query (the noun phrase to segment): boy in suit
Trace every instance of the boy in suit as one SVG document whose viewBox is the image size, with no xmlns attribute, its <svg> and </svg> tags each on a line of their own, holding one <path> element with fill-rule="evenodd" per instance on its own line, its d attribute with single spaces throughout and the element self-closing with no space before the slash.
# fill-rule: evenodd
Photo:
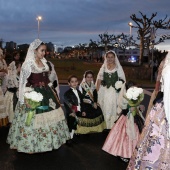
<svg viewBox="0 0 170 170">
<path fill-rule="evenodd" d="M 84 110 L 83 103 L 82 95 L 80 91 L 77 89 L 78 85 L 78 80 L 77 76 L 73 75 L 70 75 L 68 79 L 68 83 L 70 87 L 70 89 L 65 92 L 64 95 L 64 104 L 66 112 L 66 116 L 69 129 L 71 138 L 72 141 L 74 133 L 77 128 L 78 119 L 77 116 L 86 116 L 86 113 L 82 110 Z M 70 141 L 66 143 L 71 143 L 71 141 Z"/>
</svg>

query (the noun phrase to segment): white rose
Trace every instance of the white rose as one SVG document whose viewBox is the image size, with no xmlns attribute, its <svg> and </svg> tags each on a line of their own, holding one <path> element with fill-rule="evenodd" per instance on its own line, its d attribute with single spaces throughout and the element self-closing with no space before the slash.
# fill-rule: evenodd
<svg viewBox="0 0 170 170">
<path fill-rule="evenodd" d="M 133 94 L 132 100 L 133 98 L 133 100 L 137 100 L 139 96 L 139 95 L 138 91 L 134 91 Z"/>
<path fill-rule="evenodd" d="M 126 95 L 126 97 L 130 100 L 133 98 L 133 94 L 131 89 L 128 89 Z"/>
<path fill-rule="evenodd" d="M 115 83 L 115 87 L 116 89 L 120 89 L 122 87 L 123 83 L 122 81 L 118 81 Z"/>
</svg>

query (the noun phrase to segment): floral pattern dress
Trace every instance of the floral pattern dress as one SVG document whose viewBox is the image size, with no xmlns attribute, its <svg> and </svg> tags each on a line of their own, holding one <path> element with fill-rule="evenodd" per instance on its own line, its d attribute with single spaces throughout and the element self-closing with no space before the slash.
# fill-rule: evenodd
<svg viewBox="0 0 170 170">
<path fill-rule="evenodd" d="M 50 151 L 54 149 L 58 149 L 62 145 L 70 138 L 70 136 L 66 120 L 64 114 L 57 97 L 55 93 L 49 85 L 48 73 L 49 69 L 45 61 L 43 61 L 44 68 L 39 68 L 36 64 L 34 60 L 29 63 L 29 67 L 31 67 L 31 73 L 27 81 L 27 86 L 34 88 L 35 92 L 39 92 L 43 95 L 43 99 L 41 102 L 41 107 L 36 109 L 36 113 L 31 120 L 30 125 L 26 125 L 26 121 L 28 114 L 28 109 L 25 103 L 23 104 L 19 103 L 17 104 L 15 113 L 11 128 L 10 127 L 9 133 L 7 139 L 7 143 L 9 143 L 11 149 L 17 149 L 18 152 L 31 153 L 43 152 Z M 20 70 L 23 71 L 25 70 Z M 21 80 L 21 75 L 20 78 Z"/>
<path fill-rule="evenodd" d="M 146 120 L 144 129 L 143 130 L 136 148 L 130 160 L 127 170 L 169 170 L 170 168 L 170 141 L 168 137 L 168 132 L 169 128 L 168 126 L 168 122 L 165 115 L 164 105 L 163 101 L 162 101 L 153 106 L 153 107 Z"/>
</svg>

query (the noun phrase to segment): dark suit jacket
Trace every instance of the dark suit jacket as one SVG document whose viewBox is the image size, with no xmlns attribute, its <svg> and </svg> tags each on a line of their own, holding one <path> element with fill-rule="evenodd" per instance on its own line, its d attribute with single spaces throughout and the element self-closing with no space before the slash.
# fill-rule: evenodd
<svg viewBox="0 0 170 170">
<path fill-rule="evenodd" d="M 72 109 L 73 104 L 74 106 L 78 106 L 78 99 L 71 88 L 65 92 L 64 95 L 64 104 L 66 111 L 66 115 L 68 118 L 70 113 L 71 114 L 73 112 Z M 84 110 L 83 100 L 83 96 L 79 90 L 77 90 L 80 100 L 81 112 L 85 111 Z"/>
</svg>

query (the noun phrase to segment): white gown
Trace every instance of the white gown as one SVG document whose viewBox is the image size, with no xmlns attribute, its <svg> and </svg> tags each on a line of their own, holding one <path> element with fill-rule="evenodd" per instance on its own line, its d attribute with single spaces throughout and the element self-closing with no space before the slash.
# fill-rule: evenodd
<svg viewBox="0 0 170 170">
<path fill-rule="evenodd" d="M 111 129 L 113 126 L 115 121 L 117 120 L 118 116 L 117 112 L 117 108 L 118 102 L 117 104 L 119 93 L 116 92 L 115 88 L 111 86 L 108 88 L 105 86 L 103 86 L 101 85 L 98 92 L 98 103 L 99 103 L 101 108 L 103 112 L 104 118 L 106 122 L 107 129 Z M 112 73 L 113 73 L 118 70 L 115 69 L 111 70 L 111 71 L 106 68 L 105 67 L 105 72 Z"/>
</svg>

